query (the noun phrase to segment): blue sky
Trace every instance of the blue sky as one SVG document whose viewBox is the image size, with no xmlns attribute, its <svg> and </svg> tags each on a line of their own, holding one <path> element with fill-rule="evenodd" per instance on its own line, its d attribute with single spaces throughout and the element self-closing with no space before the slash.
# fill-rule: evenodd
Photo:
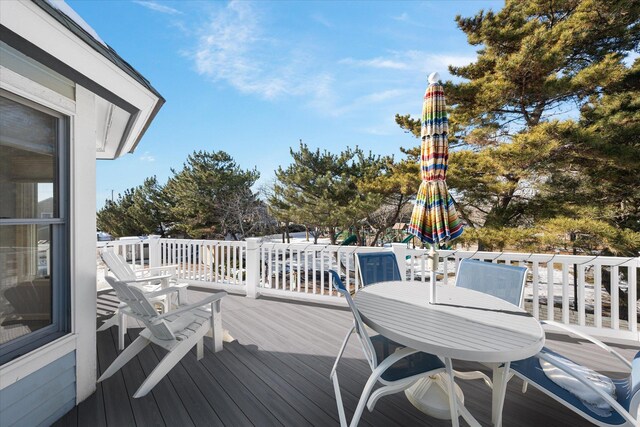
<svg viewBox="0 0 640 427">
<path fill-rule="evenodd" d="M 475 60 L 475 49 L 453 22 L 456 15 L 471 16 L 481 9 L 501 9 L 503 2 L 469 1 L 398 2 L 394 1 L 264 1 L 252 2 L 152 1 L 66 1 L 112 47 L 148 79 L 167 101 L 134 152 L 114 161 L 97 161 L 97 199 L 99 208 L 106 198 L 142 183 L 145 177 L 156 175 L 163 184 L 171 173 L 170 168 L 180 169 L 188 154 L 195 150 L 226 151 L 245 169 L 256 167 L 261 174 L 258 186 L 272 182 L 276 167 L 290 164 L 289 147 L 297 147 L 300 139 L 312 147 L 338 152 L 348 146 L 358 146 L 373 153 L 401 155 L 398 147 L 415 145 L 415 140 L 398 128 L 394 121 L 395 113 L 419 115 L 427 74 L 438 70 L 444 79 L 448 79 L 447 64 L 462 65 Z"/>
</svg>

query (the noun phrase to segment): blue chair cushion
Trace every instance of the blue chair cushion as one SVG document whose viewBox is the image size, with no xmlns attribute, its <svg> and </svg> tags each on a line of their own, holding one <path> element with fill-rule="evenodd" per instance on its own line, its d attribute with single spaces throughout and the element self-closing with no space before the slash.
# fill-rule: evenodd
<svg viewBox="0 0 640 427">
<path fill-rule="evenodd" d="M 358 259 L 363 285 L 366 286 L 381 282 L 394 281 L 398 281 L 402 280 L 395 254 L 391 252 L 376 252 L 374 253 L 358 253 Z"/>
<path fill-rule="evenodd" d="M 390 382 L 401 380 L 416 375 L 426 373 L 438 369 L 444 369 L 445 365 L 437 356 L 422 352 L 417 352 L 400 360 L 387 369 L 381 376 L 381 379 Z M 381 335 L 371 336 L 371 341 L 375 350 L 378 364 L 391 355 L 398 349 L 406 347 L 389 339 Z"/>
<path fill-rule="evenodd" d="M 607 415 L 602 415 L 593 411 L 592 409 L 576 396 L 548 378 L 540 364 L 540 359 L 536 355 L 527 359 L 516 361 L 511 363 L 510 367 L 531 383 L 553 397 L 557 400 L 564 403 L 573 410 L 586 418 L 610 425 L 621 425 L 625 423 L 625 419 L 621 415 L 614 411 Z M 632 391 L 632 382 L 630 376 L 629 378 L 620 380 L 612 380 L 616 388 L 616 394 L 618 402 L 626 409 L 629 409 L 630 396 Z M 544 347 L 543 352 L 547 353 L 570 362 L 575 363 L 569 359 Z M 637 361 L 640 356 L 640 351 L 636 356 Z"/>
</svg>

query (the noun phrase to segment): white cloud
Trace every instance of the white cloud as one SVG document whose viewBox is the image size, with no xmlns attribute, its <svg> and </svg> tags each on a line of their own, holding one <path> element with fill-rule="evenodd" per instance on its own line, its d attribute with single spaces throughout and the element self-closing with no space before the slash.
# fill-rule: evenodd
<svg viewBox="0 0 640 427">
<path fill-rule="evenodd" d="M 405 12 L 402 13 L 402 14 L 395 16 L 392 17 L 393 20 L 404 22 L 409 21 L 409 15 Z"/>
<path fill-rule="evenodd" d="M 340 64 L 351 65 L 351 66 L 360 67 L 390 69 L 405 69 L 409 66 L 405 63 L 394 60 L 378 57 L 370 59 L 359 60 L 352 58 L 345 58 L 339 61 Z"/>
<path fill-rule="evenodd" d="M 304 46 L 298 46 L 294 41 L 277 39 L 267 36 L 261 24 L 261 16 L 251 3 L 246 2 L 232 1 L 227 6 L 213 14 L 201 30 L 197 48 L 191 55 L 195 63 L 196 71 L 216 82 L 225 82 L 243 93 L 257 95 L 265 99 L 273 99 L 285 96 L 310 96 L 310 103 L 330 95 L 332 77 L 327 73 L 315 69 L 310 49 Z"/>
<path fill-rule="evenodd" d="M 338 63 L 356 67 L 386 69 L 423 71 L 437 70 L 443 73 L 449 65 L 459 66 L 469 64 L 475 60 L 476 56 L 448 54 L 448 55 L 428 53 L 424 51 L 411 50 L 400 52 L 391 52 L 388 57 L 377 57 L 369 59 L 364 59 L 344 58 Z"/>
<path fill-rule="evenodd" d="M 320 14 L 315 14 L 311 16 L 313 20 L 327 28 L 332 28 L 335 26 L 329 20 L 322 15 Z"/>
<path fill-rule="evenodd" d="M 140 0 L 133 0 L 133 2 L 139 5 L 154 11 L 166 14 L 176 15 L 177 14 L 182 14 L 182 12 L 176 9 L 160 3 L 154 1 Z"/>
<path fill-rule="evenodd" d="M 145 151 L 139 158 L 140 161 L 149 162 L 155 162 L 155 156 L 151 155 L 152 154 L 148 151 Z"/>
</svg>

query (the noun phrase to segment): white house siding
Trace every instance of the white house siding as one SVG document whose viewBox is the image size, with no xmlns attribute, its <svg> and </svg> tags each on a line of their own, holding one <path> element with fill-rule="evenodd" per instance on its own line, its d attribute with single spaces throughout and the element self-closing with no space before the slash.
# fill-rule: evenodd
<svg viewBox="0 0 640 427">
<path fill-rule="evenodd" d="M 2 390 L 0 401 L 0 426 L 5 427 L 19 426 L 23 427 L 30 426 L 49 425 L 59 418 L 75 406 L 76 402 L 76 363 L 75 352 L 71 351 L 52 363 L 32 373 Z"/>
</svg>

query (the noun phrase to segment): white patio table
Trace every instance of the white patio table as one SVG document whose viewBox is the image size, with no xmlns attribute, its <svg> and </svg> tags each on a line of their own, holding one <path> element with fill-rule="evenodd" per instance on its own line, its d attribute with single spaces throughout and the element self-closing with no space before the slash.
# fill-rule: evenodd
<svg viewBox="0 0 640 427">
<path fill-rule="evenodd" d="M 379 283 L 365 287 L 356 293 L 354 301 L 365 323 L 375 331 L 407 347 L 436 355 L 444 359 L 448 374 L 452 373 L 451 359 L 488 363 L 493 366 L 492 420 L 495 425 L 500 426 L 510 362 L 527 358 L 539 352 L 545 343 L 544 332 L 538 321 L 520 308 L 501 299 L 469 289 L 438 285 L 436 292 L 436 304 L 429 304 L 429 284 L 424 282 L 399 281 Z M 462 403 L 455 398 L 455 383 L 448 381 L 448 396 L 453 425 L 458 426 L 458 413 L 472 425 L 479 425 Z M 410 400 L 416 402 L 421 397 L 410 395 L 421 389 L 418 384 L 406 391 Z"/>
</svg>

